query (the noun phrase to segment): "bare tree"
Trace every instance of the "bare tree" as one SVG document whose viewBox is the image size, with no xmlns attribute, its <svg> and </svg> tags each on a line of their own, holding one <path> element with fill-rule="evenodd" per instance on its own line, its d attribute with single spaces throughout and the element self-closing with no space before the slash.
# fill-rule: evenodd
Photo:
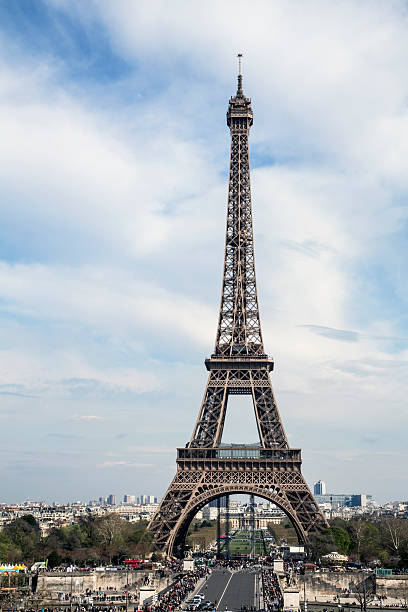
<svg viewBox="0 0 408 612">
<path fill-rule="evenodd" d="M 402 545 L 408 541 L 408 522 L 406 519 L 390 518 L 383 519 L 384 537 L 385 543 L 392 553 L 398 554 Z"/>
<path fill-rule="evenodd" d="M 362 520 L 357 520 L 359 521 L 353 522 L 353 538 L 355 541 L 356 546 L 357 550 L 357 556 L 360 560 L 360 556 L 361 546 L 364 539 L 364 533 L 366 525 L 366 522 Z"/>
<path fill-rule="evenodd" d="M 119 543 L 122 538 L 122 533 L 125 525 L 123 520 L 117 514 L 111 513 L 99 520 L 95 529 L 95 534 L 100 544 L 106 548 Z"/>
<path fill-rule="evenodd" d="M 352 594 L 354 595 L 358 602 L 362 611 L 366 612 L 367 608 L 367 604 L 373 600 L 375 596 L 375 579 L 373 575 L 366 576 L 363 572 L 359 575 L 360 581 L 352 585 Z"/>
</svg>

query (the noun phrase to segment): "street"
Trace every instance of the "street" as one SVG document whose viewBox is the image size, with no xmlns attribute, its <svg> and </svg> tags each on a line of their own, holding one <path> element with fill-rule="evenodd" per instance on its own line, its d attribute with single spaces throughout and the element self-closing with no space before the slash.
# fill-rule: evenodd
<svg viewBox="0 0 408 612">
<path fill-rule="evenodd" d="M 248 609 L 254 605 L 255 589 L 255 578 L 256 574 L 252 571 L 245 570 L 233 572 L 227 569 L 216 569 L 211 575 L 202 587 L 199 592 L 204 594 L 204 600 L 216 601 L 216 608 L 221 612 L 226 610 L 230 611 L 239 611 L 245 605 Z"/>
</svg>

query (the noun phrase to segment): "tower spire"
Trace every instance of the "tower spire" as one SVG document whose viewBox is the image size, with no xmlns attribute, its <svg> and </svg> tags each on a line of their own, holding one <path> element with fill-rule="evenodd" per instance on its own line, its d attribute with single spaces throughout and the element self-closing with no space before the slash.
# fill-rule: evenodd
<svg viewBox="0 0 408 612">
<path fill-rule="evenodd" d="M 243 97 L 242 78 L 242 57 L 243 57 L 241 53 L 237 54 L 238 60 L 238 78 L 237 97 Z"/>
</svg>

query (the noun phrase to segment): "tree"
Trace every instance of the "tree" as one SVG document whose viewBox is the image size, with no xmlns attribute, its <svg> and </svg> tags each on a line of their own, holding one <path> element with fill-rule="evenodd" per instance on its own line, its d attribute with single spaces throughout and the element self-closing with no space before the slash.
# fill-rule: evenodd
<svg viewBox="0 0 408 612">
<path fill-rule="evenodd" d="M 4 532 L 5 531 L 0 531 L 0 559 L 3 560 L 3 559 L 8 560 L 8 554 L 10 550 L 12 544 L 7 536 Z"/>
<path fill-rule="evenodd" d="M 406 542 L 400 546 L 400 555 L 399 566 L 404 568 L 408 567 L 408 542 Z"/>
<path fill-rule="evenodd" d="M 357 600 L 360 605 L 361 610 L 367 611 L 367 604 L 374 599 L 375 595 L 375 579 L 373 575 L 367 577 L 362 571 L 359 576 L 359 580 L 355 583 L 351 585 L 352 587 L 351 589 Z"/>
<path fill-rule="evenodd" d="M 102 547 L 107 548 L 113 545 L 118 544 L 123 541 L 123 534 L 125 523 L 117 514 L 112 513 L 104 517 L 102 517 L 97 521 L 95 533 L 97 541 Z"/>
<path fill-rule="evenodd" d="M 366 562 L 372 561 L 374 559 L 379 558 L 383 558 L 387 555 L 384 555 L 385 552 L 381 545 L 381 537 L 379 529 L 377 526 L 371 523 L 367 522 L 364 528 L 363 533 L 363 537 L 361 547 L 361 559 Z"/>
<path fill-rule="evenodd" d="M 33 515 L 27 514 L 29 515 L 24 515 L 20 517 L 22 521 L 24 521 L 29 525 L 40 535 L 41 531 L 39 525 L 37 521 Z"/>
<path fill-rule="evenodd" d="M 352 550 L 356 553 L 357 559 L 360 560 L 360 556 L 361 548 L 364 538 L 364 531 L 368 522 L 362 520 L 358 520 L 352 522 L 350 526 L 351 540 L 351 546 Z"/>
<path fill-rule="evenodd" d="M 50 566 L 57 565 L 62 562 L 89 563 L 98 563 L 102 560 L 109 560 L 116 559 L 118 563 L 126 557 L 131 558 L 137 555 L 147 555 L 152 550 L 152 534 L 146 530 L 147 525 L 146 521 L 141 521 L 130 523 L 122 519 L 116 514 L 110 514 L 99 518 L 89 517 L 83 518 L 74 524 L 52 529 L 47 538 L 41 538 L 40 530 L 33 516 L 21 517 L 7 525 L 0 533 L 0 560 L 12 562 L 23 560 L 27 563 L 31 561 L 48 558 Z"/>
<path fill-rule="evenodd" d="M 63 560 L 61 556 L 54 550 L 48 555 L 48 567 L 53 568 L 59 565 L 60 565 Z"/>
<path fill-rule="evenodd" d="M 327 530 L 330 538 L 331 535 L 333 545 L 335 546 L 337 552 L 344 554 L 347 554 L 350 546 L 350 537 L 347 531 L 341 527 L 334 525 L 336 526 L 332 526 Z"/>
<path fill-rule="evenodd" d="M 308 555 L 312 561 L 318 562 L 321 557 L 331 551 L 333 539 L 332 535 L 328 528 L 322 531 L 314 534 L 310 534 L 308 539 L 307 546 Z"/>
<path fill-rule="evenodd" d="M 381 525 L 383 533 L 383 540 L 387 548 L 396 555 L 399 555 L 403 545 L 408 541 L 408 521 L 405 519 L 400 519 L 391 517 L 381 520 Z"/>
<path fill-rule="evenodd" d="M 37 522 L 31 514 L 14 520 L 3 528 L 3 535 L 10 543 L 8 551 L 8 560 L 13 561 L 33 559 L 40 542 L 41 538 L 40 530 Z"/>
</svg>

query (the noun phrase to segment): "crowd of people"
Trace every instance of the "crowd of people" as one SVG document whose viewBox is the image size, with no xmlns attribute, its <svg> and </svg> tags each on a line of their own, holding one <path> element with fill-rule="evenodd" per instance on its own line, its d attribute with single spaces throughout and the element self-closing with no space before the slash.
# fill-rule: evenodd
<svg viewBox="0 0 408 612">
<path fill-rule="evenodd" d="M 202 566 L 193 571 L 189 572 L 186 576 L 182 576 L 167 589 L 158 594 L 157 601 L 149 606 L 144 606 L 144 612 L 171 612 L 179 608 L 183 600 L 187 598 L 189 594 L 193 592 L 199 580 L 205 576 L 209 571 L 206 566 Z"/>
<path fill-rule="evenodd" d="M 221 559 L 217 560 L 217 567 L 232 570 L 237 570 L 250 569 L 256 567 L 260 567 L 259 560 L 243 557 L 239 559 Z"/>
<path fill-rule="evenodd" d="M 281 610 L 283 606 L 283 599 L 281 590 L 277 576 L 271 569 L 263 569 L 261 573 L 262 581 L 262 587 L 264 602 L 264 607 L 267 612 Z"/>
<path fill-rule="evenodd" d="M 126 612 L 126 605 L 104 606 L 95 606 L 86 608 L 83 606 L 75 605 L 77 606 L 72 605 L 72 612 Z M 41 608 L 41 612 L 67 612 L 67 608 Z M 26 608 L 24 612 L 38 612 L 38 608 Z M 10 608 L 11 612 L 17 612 L 22 608 L 15 608 L 15 610 Z"/>
</svg>

